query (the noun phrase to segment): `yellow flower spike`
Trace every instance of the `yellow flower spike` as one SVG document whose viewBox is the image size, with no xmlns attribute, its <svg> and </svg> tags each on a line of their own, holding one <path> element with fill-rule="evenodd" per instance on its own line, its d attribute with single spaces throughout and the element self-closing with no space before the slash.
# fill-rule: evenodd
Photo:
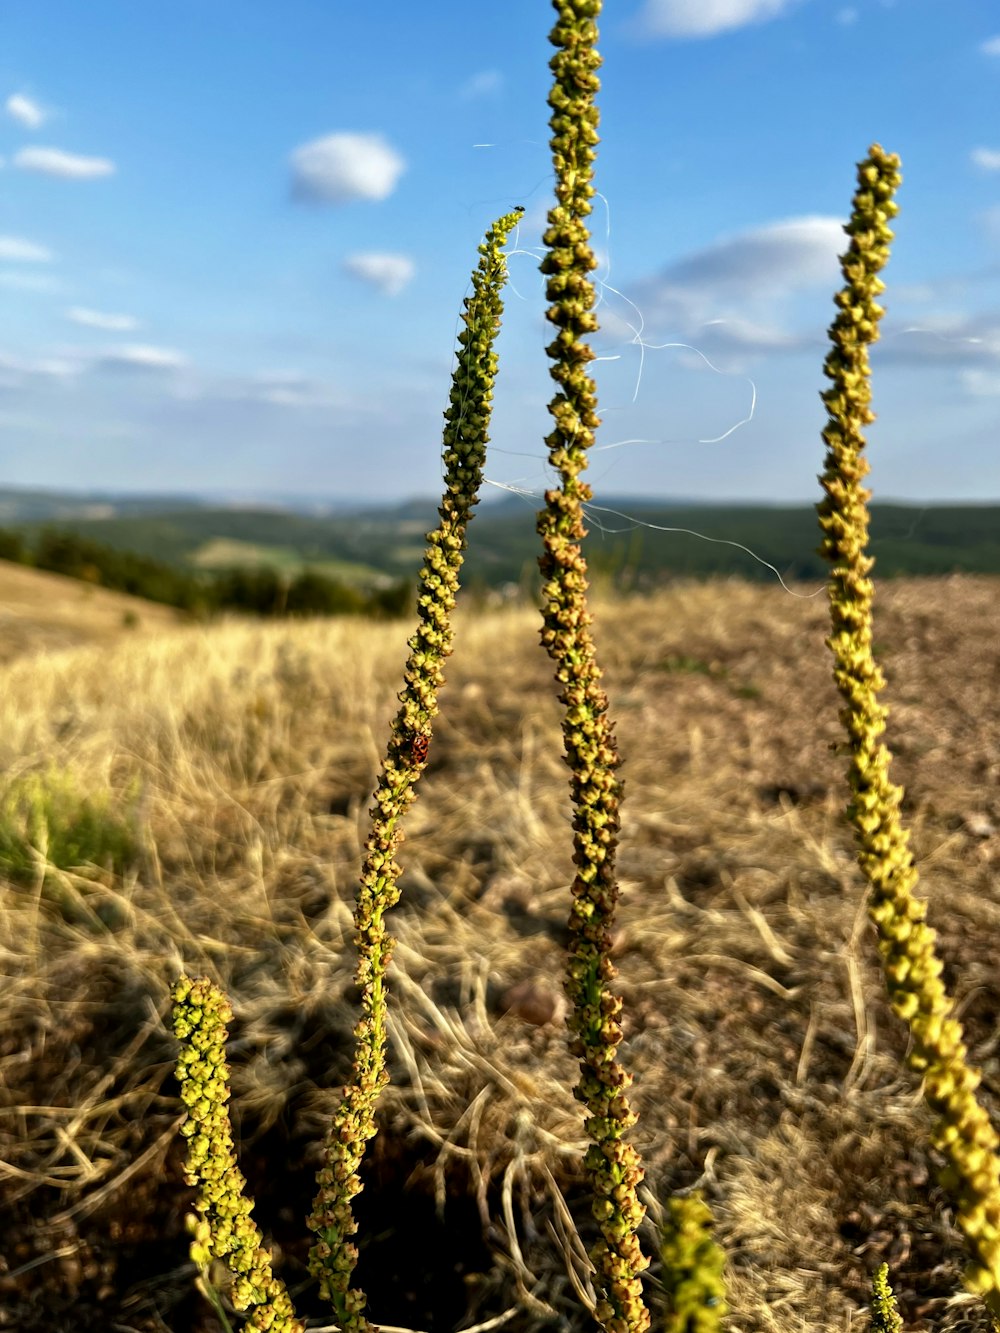
<svg viewBox="0 0 1000 1333">
<path fill-rule="evenodd" d="M 547 279 L 548 318 L 558 331 L 547 349 L 557 391 L 549 407 L 553 427 L 546 442 L 559 487 L 549 490 L 537 523 L 544 550 L 539 564 L 545 579 L 542 642 L 553 661 L 561 692 L 565 759 L 571 771 L 575 875 L 565 987 L 570 1001 L 571 1050 L 580 1060 L 580 1077 L 575 1094 L 588 1111 L 585 1127 L 593 1142 L 583 1161 L 601 1234 L 592 1251 L 598 1296 L 595 1316 L 606 1333 L 644 1333 L 651 1323 L 641 1292 L 640 1274 L 648 1265 L 635 1236 L 644 1214 L 635 1192 L 644 1174 L 636 1152 L 624 1135 L 636 1120 L 624 1092 L 629 1083 L 616 1059 L 621 1001 L 609 989 L 615 973 L 607 951 L 619 890 L 615 869 L 621 784 L 616 775 L 619 761 L 591 633 L 586 561 L 579 546 L 584 536 L 583 508 L 592 491 L 581 479 L 598 424 L 596 386 L 585 370 L 594 355 L 583 337 L 597 329 L 594 288 L 587 275 L 597 266 L 585 220 L 591 210 L 593 165 L 598 141 L 596 21 L 601 12 L 601 0 L 553 0 L 558 20 L 549 38 L 557 50 L 551 61 L 550 121 L 556 204 L 549 213 L 542 270 Z"/>
<path fill-rule="evenodd" d="M 472 276 L 472 294 L 466 300 L 444 434 L 445 491 L 439 511 L 440 525 L 429 536 L 417 599 L 419 626 L 410 641 L 405 680 L 374 799 L 355 912 L 358 952 L 356 982 L 362 993 L 352 1077 L 327 1135 L 309 1227 L 318 1237 L 310 1252 L 310 1267 L 323 1295 L 332 1302 L 342 1333 L 374 1333 L 364 1313 L 366 1297 L 351 1286 L 358 1253 L 351 1239 L 358 1231 L 350 1201 L 362 1188 L 358 1173 L 366 1147 L 376 1133 L 375 1108 L 388 1078 L 385 1068 L 387 993 L 385 977 L 395 943 L 385 928 L 384 914 L 398 902 L 400 866 L 393 859 L 403 839 L 402 821 L 426 762 L 444 662 L 452 648 L 451 622 L 469 523 L 482 480 L 497 362 L 494 345 L 502 314 L 501 292 L 507 273 L 503 246 L 524 212 L 519 207 L 496 220 L 479 247 L 480 261 Z"/>
<path fill-rule="evenodd" d="M 817 506 L 823 535 L 821 550 L 832 564 L 829 590 L 832 630 L 827 642 L 835 658 L 834 678 L 846 706 L 841 714 L 850 743 L 849 781 L 853 797 L 847 810 L 856 831 L 859 862 L 870 884 L 869 914 L 877 930 L 893 1010 L 911 1025 L 910 1067 L 924 1074 L 924 1096 L 936 1118 L 932 1139 L 947 1158 L 941 1182 L 957 1196 L 957 1220 L 978 1262 L 969 1269 L 968 1285 L 982 1296 L 994 1317 L 1000 1316 L 1000 1268 L 990 1238 L 1000 1226 L 1000 1139 L 974 1093 L 979 1077 L 966 1063 L 961 1026 L 953 1016 L 953 1003 L 942 984 L 933 931 L 923 921 L 926 906 L 912 895 L 918 879 L 899 814 L 902 791 L 889 781 L 890 754 L 880 739 L 887 713 L 876 697 L 885 682 L 872 657 L 872 583 L 866 576 L 874 563 L 867 554 L 869 492 L 861 485 L 868 472 L 863 426 L 871 422 L 868 347 L 877 337 L 882 309 L 873 299 L 882 288 L 876 275 L 886 262 L 893 233 L 886 223 L 898 210 L 892 197 L 900 181 L 899 159 L 875 144 L 859 169 L 852 218 L 845 228 L 852 241 L 841 261 L 846 287 L 835 299 L 838 311 L 830 330 L 832 346 L 823 370 L 834 386 L 821 395 L 830 417 L 823 435 L 828 449 L 822 483 L 826 498 Z"/>
<path fill-rule="evenodd" d="M 246 1181 L 238 1167 L 227 1105 L 229 1098 L 229 1070 L 225 1060 L 225 1047 L 232 1010 L 227 997 L 206 979 L 193 980 L 183 975 L 172 988 L 174 1032 L 181 1043 L 176 1072 L 189 1118 L 183 1127 L 189 1142 L 185 1178 L 198 1189 L 196 1205 L 200 1218 L 193 1220 L 190 1256 L 199 1270 L 204 1271 L 213 1259 L 223 1259 L 233 1276 L 232 1301 L 238 1310 L 254 1309 L 246 1328 L 284 1333 L 304 1333 L 304 1324 L 297 1319 L 284 1285 L 272 1275 L 270 1255 L 251 1216 L 253 1202 L 246 1197 Z"/>
<path fill-rule="evenodd" d="M 674 1196 L 667 1201 L 660 1239 L 661 1279 L 666 1301 L 666 1316 L 661 1325 L 664 1333 L 718 1333 L 728 1310 L 725 1295 L 725 1257 L 713 1234 L 713 1217 L 709 1207 L 699 1191 L 686 1196 Z"/>
<path fill-rule="evenodd" d="M 877 1271 L 873 1280 L 873 1294 L 871 1304 L 871 1320 L 870 1327 L 871 1333 L 901 1333 L 903 1325 L 897 1310 L 895 1298 L 888 1280 L 888 1265 L 883 1263 Z"/>
</svg>

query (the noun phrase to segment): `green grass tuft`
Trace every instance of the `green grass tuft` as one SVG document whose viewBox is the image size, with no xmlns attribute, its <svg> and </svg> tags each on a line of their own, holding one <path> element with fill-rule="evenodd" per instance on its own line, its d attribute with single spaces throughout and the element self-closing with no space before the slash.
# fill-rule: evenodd
<svg viewBox="0 0 1000 1333">
<path fill-rule="evenodd" d="M 0 873 L 21 884 L 52 878 L 52 871 L 69 872 L 89 879 L 120 875 L 139 861 L 141 849 L 136 799 L 122 803 L 109 791 L 82 791 L 73 775 L 50 768 L 13 779 L 0 799 Z"/>
</svg>

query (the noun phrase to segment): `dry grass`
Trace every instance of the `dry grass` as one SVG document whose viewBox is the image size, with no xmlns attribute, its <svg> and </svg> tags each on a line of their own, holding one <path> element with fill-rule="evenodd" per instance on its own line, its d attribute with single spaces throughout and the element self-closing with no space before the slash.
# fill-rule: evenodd
<svg viewBox="0 0 1000 1333">
<path fill-rule="evenodd" d="M 177 630 L 113 645 L 26 657 L 3 668 L 0 743 L 5 781 L 52 762 L 92 791 L 140 792 L 143 850 L 127 873 L 38 869 L 35 884 L 3 885 L 0 1069 L 0 1325 L 21 1330 L 210 1330 L 216 1317 L 190 1291 L 167 994 L 180 965 L 218 979 L 235 999 L 234 1087 L 244 1166 L 293 1291 L 305 1284 L 305 1225 L 321 1133 L 349 1067 L 352 1006 L 351 904 L 367 805 L 405 657 L 404 629 L 347 622 Z M 871 1272 L 886 1258 L 907 1324 L 977 1328 L 975 1309 L 952 1303 L 964 1255 L 934 1183 L 919 1092 L 899 1064 L 903 1037 L 884 1000 L 847 829 L 836 696 L 824 647 L 826 601 L 728 582 L 597 608 L 597 636 L 626 765 L 620 928 L 616 948 L 649 1190 L 659 1197 L 702 1180 L 728 1254 L 733 1328 L 799 1331 L 859 1327 Z M 358 1271 L 377 1321 L 438 1331 L 517 1308 L 507 1329 L 581 1329 L 589 1229 L 577 1167 L 584 1140 L 559 1015 L 570 840 L 558 708 L 532 610 L 462 617 L 430 763 L 403 852 L 403 899 L 394 916 L 392 1076 L 358 1214 L 367 1241 Z M 996 580 L 968 578 L 883 586 L 875 629 L 889 676 L 890 729 L 931 911 L 992 1111 L 1000 1091 L 996 940 L 1000 851 L 1000 642 L 995 632 Z M 305 1290 L 296 1302 L 324 1322 Z M 647 1286 L 656 1309 L 656 1261 Z"/>
<path fill-rule="evenodd" d="M 27 652 L 32 653 L 42 648 L 52 651 L 92 643 L 110 644 L 125 635 L 135 635 L 145 630 L 160 631 L 181 622 L 182 614 L 170 608 L 74 579 L 0 560 L 0 662 L 8 662 Z"/>
</svg>

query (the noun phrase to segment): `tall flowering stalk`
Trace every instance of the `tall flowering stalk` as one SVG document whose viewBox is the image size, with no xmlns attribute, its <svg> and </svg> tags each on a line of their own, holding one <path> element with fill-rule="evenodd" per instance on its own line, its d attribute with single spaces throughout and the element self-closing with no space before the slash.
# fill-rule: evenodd
<svg viewBox="0 0 1000 1333">
<path fill-rule="evenodd" d="M 869 491 L 861 484 L 868 472 L 863 427 L 874 420 L 870 399 L 868 345 L 877 339 L 882 309 L 874 299 L 885 289 L 877 274 L 887 261 L 893 233 L 888 223 L 898 210 L 893 197 L 900 180 L 899 159 L 875 145 L 860 166 L 851 222 L 845 228 L 852 241 L 841 262 L 846 285 L 835 299 L 840 309 L 829 332 L 833 345 L 823 368 L 833 386 L 821 395 L 830 415 L 823 437 L 828 447 L 822 483 L 826 496 L 818 508 L 823 537 L 821 551 L 832 563 L 829 591 L 833 632 L 827 641 L 835 657 L 834 677 L 844 702 L 840 715 L 850 742 L 849 780 L 852 796 L 848 811 L 858 841 L 860 865 L 871 887 L 868 911 L 875 925 L 892 1009 L 909 1024 L 912 1041 L 907 1063 L 922 1075 L 925 1099 L 936 1117 L 931 1142 L 948 1162 L 941 1179 L 957 1202 L 957 1220 L 976 1259 L 965 1274 L 968 1286 L 982 1296 L 995 1318 L 1000 1311 L 1000 1139 L 975 1095 L 981 1074 L 969 1065 L 961 1027 L 941 978 L 942 965 L 935 948 L 936 933 L 925 923 L 926 903 L 913 895 L 918 877 L 899 812 L 903 791 L 889 780 L 890 753 L 881 739 L 888 712 L 877 698 L 886 683 L 872 652 L 872 558 L 867 555 Z"/>
<path fill-rule="evenodd" d="M 206 979 L 193 980 L 182 975 L 172 990 L 174 1031 L 181 1044 L 176 1070 L 188 1116 L 180 1131 L 188 1141 L 186 1180 L 197 1188 L 196 1207 L 200 1216 L 195 1225 L 190 1255 L 199 1268 L 205 1270 L 214 1258 L 224 1261 L 234 1278 L 230 1296 L 237 1311 L 253 1310 L 246 1328 L 274 1333 L 304 1333 L 304 1324 L 297 1318 L 283 1283 L 273 1275 L 270 1255 L 263 1245 L 262 1235 L 251 1217 L 253 1204 L 246 1195 L 246 1182 L 237 1165 L 228 1107 L 230 1089 L 225 1047 L 232 1010 L 226 996 Z"/>
<path fill-rule="evenodd" d="M 548 408 L 555 424 L 546 441 L 560 487 L 548 491 L 537 523 L 544 550 L 539 563 L 545 580 L 542 642 L 554 661 L 564 707 L 564 758 L 571 771 L 575 866 L 566 988 L 572 1007 L 569 1022 L 572 1052 L 580 1059 L 581 1076 L 574 1093 L 589 1111 L 585 1126 L 593 1141 L 584 1163 L 602 1236 L 592 1250 L 599 1290 L 596 1318 L 608 1333 L 641 1333 L 650 1326 L 638 1276 L 648 1266 L 635 1235 L 645 1213 L 635 1193 L 643 1173 L 636 1150 L 624 1137 L 636 1118 L 627 1098 L 631 1077 L 615 1059 L 621 1036 L 621 1000 L 610 988 L 615 974 L 610 958 L 610 932 L 619 891 L 615 871 L 621 783 L 616 774 L 619 760 L 589 626 L 587 566 L 580 544 L 585 534 L 582 509 L 592 492 L 581 478 L 598 423 L 596 389 L 585 368 L 594 356 L 584 337 L 597 329 L 594 288 L 588 277 L 596 265 L 585 220 L 591 211 L 593 165 L 598 141 L 596 21 L 601 0 L 553 0 L 558 19 L 549 39 L 557 49 L 549 65 L 554 77 L 549 99 L 556 201 L 549 213 L 542 270 L 547 279 L 548 317 L 558 332 L 547 349 L 558 390 Z"/>
<path fill-rule="evenodd" d="M 469 522 L 482 480 L 497 362 L 494 345 L 502 314 L 501 290 L 506 277 L 506 260 L 502 247 L 523 213 L 519 208 L 497 219 L 479 249 L 480 262 L 472 278 L 472 295 L 465 300 L 457 366 L 454 373 L 444 435 L 445 490 L 437 529 L 430 534 L 418 586 L 418 628 L 410 641 L 405 681 L 374 798 L 355 913 L 359 958 L 355 980 L 361 991 L 362 1016 L 355 1030 L 356 1046 L 353 1074 L 326 1139 L 323 1164 L 317 1176 L 318 1190 L 308 1225 L 318 1235 L 309 1262 L 324 1295 L 331 1300 L 343 1333 L 370 1333 L 373 1327 L 364 1315 L 365 1294 L 351 1285 L 358 1252 L 350 1238 L 358 1231 L 350 1200 L 363 1188 L 357 1174 L 367 1145 L 376 1132 L 375 1107 L 388 1077 L 385 1068 L 386 1030 L 386 977 L 394 942 L 385 929 L 384 914 L 398 902 L 400 866 L 393 860 L 403 837 L 402 816 L 415 797 L 415 786 L 425 766 L 444 662 L 453 647 L 451 621 Z"/>
</svg>

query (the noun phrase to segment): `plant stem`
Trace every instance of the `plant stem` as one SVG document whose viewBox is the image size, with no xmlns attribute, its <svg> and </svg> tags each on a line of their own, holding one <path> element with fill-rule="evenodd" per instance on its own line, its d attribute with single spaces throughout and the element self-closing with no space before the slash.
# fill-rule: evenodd
<svg viewBox="0 0 1000 1333">
<path fill-rule="evenodd" d="M 445 492 L 439 511 L 440 525 L 430 534 L 419 581 L 417 630 L 409 642 L 405 681 L 374 798 L 355 913 L 359 958 L 355 980 L 361 991 L 362 1016 L 355 1030 L 356 1046 L 353 1073 L 326 1139 L 314 1208 L 307 1222 L 318 1238 L 311 1251 L 309 1264 L 345 1333 L 373 1333 L 365 1314 L 366 1295 L 351 1285 L 358 1252 L 351 1239 L 358 1231 L 350 1200 L 363 1188 L 358 1173 L 368 1143 L 376 1134 L 375 1107 L 386 1082 L 386 975 L 395 942 L 385 929 L 384 916 L 398 901 L 400 867 L 394 858 L 403 839 L 402 820 L 426 763 L 438 692 L 444 681 L 442 665 L 452 649 L 451 618 L 466 541 L 466 532 L 482 480 L 497 360 L 493 349 L 502 314 L 501 290 L 507 274 L 503 244 L 523 213 L 519 208 L 496 220 L 479 248 L 480 262 L 472 277 L 472 295 L 466 299 L 444 435 Z"/>
<path fill-rule="evenodd" d="M 852 240 L 841 262 L 846 285 L 835 298 L 840 309 L 829 332 L 833 345 L 823 369 L 834 385 L 821 395 L 830 415 L 823 437 L 828 447 L 822 483 L 826 496 L 818 508 L 823 537 L 821 551 L 832 563 L 829 591 L 833 631 L 827 642 L 835 657 L 834 677 L 844 702 L 840 714 L 850 745 L 849 779 L 852 795 L 848 813 L 857 837 L 859 862 L 870 885 L 869 914 L 878 931 L 879 948 L 892 1008 L 909 1026 L 912 1042 L 906 1063 L 923 1076 L 924 1097 L 936 1117 L 931 1143 L 948 1160 L 941 1182 L 956 1198 L 958 1222 L 977 1260 L 966 1272 L 966 1284 L 983 1296 L 994 1317 L 1000 1314 L 1000 1139 L 975 1095 L 981 1075 L 968 1064 L 961 1023 L 953 1016 L 954 1004 L 942 981 L 935 932 L 925 923 L 926 902 L 913 896 L 918 876 L 899 812 L 903 791 L 889 780 L 891 756 L 882 739 L 888 711 L 877 699 L 886 682 L 872 654 L 872 558 L 867 554 L 870 492 L 861 484 L 869 471 L 862 428 L 872 421 L 868 345 L 877 339 L 882 310 L 874 298 L 885 289 L 877 274 L 887 261 L 893 233 L 888 222 L 899 211 L 892 197 L 900 181 L 899 159 L 875 144 L 858 168 L 858 187 L 847 232 Z"/>
<path fill-rule="evenodd" d="M 554 77 L 549 99 L 556 201 L 549 213 L 542 272 L 547 276 L 548 318 L 559 331 L 547 350 L 558 391 L 548 407 L 555 425 L 545 441 L 561 485 L 548 491 L 537 523 L 544 550 L 539 564 L 545 579 L 542 642 L 554 661 L 561 690 L 565 760 L 571 771 L 575 865 L 566 988 L 572 1007 L 569 1019 L 572 1052 L 580 1059 L 581 1076 L 574 1093 L 589 1113 L 585 1126 L 593 1141 L 584 1163 L 602 1236 L 591 1252 L 601 1294 L 595 1314 L 607 1333 L 642 1333 L 650 1326 L 638 1276 L 649 1265 L 635 1235 L 645 1213 L 635 1191 L 644 1174 L 635 1148 L 623 1138 L 636 1119 L 627 1099 L 631 1078 L 615 1058 L 621 1035 L 621 999 L 611 991 L 610 933 L 619 892 L 615 864 L 622 785 L 616 774 L 619 760 L 589 624 L 587 566 L 580 545 L 585 534 L 583 506 L 592 493 L 581 477 L 598 423 L 596 388 L 585 369 L 594 356 L 584 337 L 597 329 L 594 288 L 588 277 L 596 265 L 585 220 L 591 210 L 593 165 L 598 141 L 596 20 L 601 10 L 600 0 L 553 0 L 558 19 L 550 38 L 557 50 L 549 65 Z"/>
</svg>

